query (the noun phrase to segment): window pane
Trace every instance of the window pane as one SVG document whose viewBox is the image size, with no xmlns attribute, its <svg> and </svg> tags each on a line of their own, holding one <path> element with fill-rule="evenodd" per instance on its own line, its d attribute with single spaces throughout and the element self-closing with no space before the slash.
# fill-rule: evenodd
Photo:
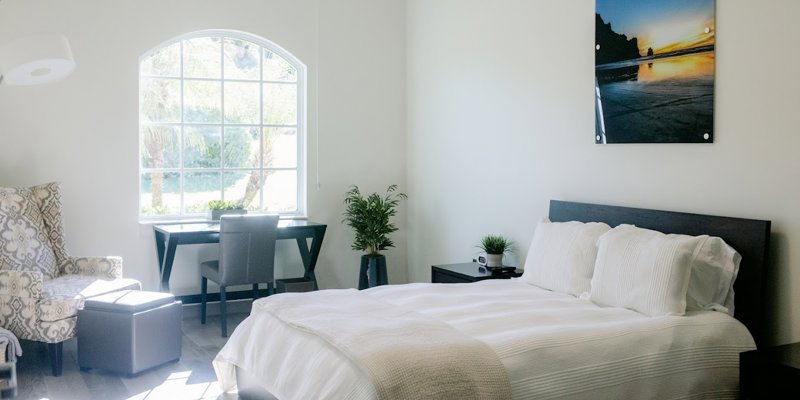
<svg viewBox="0 0 800 400">
<path fill-rule="evenodd" d="M 183 156 L 184 168 L 219 168 L 221 164 L 221 128 L 217 126 L 187 126 L 184 130 L 184 151 Z M 217 186 L 220 186 L 218 181 Z"/>
<path fill-rule="evenodd" d="M 140 67 L 140 75 L 146 75 L 157 76 L 180 77 L 180 43 L 176 43 L 167 47 L 160 49 L 141 62 Z"/>
<path fill-rule="evenodd" d="M 287 62 L 281 57 L 276 54 L 264 49 L 263 66 L 263 80 L 268 81 L 277 81 L 296 82 L 297 78 L 297 74 L 296 69 Z"/>
<path fill-rule="evenodd" d="M 214 36 L 199 37 L 195 34 L 153 51 L 139 62 L 140 82 L 140 211 L 143 216 L 196 216 L 205 214 L 208 200 L 220 199 L 244 202 L 247 208 L 254 211 L 283 212 L 298 212 L 298 177 L 304 175 L 298 154 L 303 138 L 298 136 L 302 131 L 298 89 L 304 85 L 300 71 L 279 54 L 265 48 L 269 43 L 233 32 L 221 32 Z"/>
<path fill-rule="evenodd" d="M 260 46 L 243 40 L 233 39 L 225 39 L 224 48 L 225 55 L 224 62 L 224 75 L 225 79 L 235 79 L 258 80 L 260 72 Z"/>
<path fill-rule="evenodd" d="M 297 116 L 297 84 L 264 84 L 264 124 L 287 125 L 292 125 L 296 124 Z"/>
<path fill-rule="evenodd" d="M 264 160 L 265 167 L 280 168 L 295 168 L 297 165 L 297 136 L 295 128 L 264 128 L 264 135 L 265 139 Z"/>
<path fill-rule="evenodd" d="M 224 146 L 225 151 L 224 164 L 226 168 L 258 168 L 260 161 L 258 151 L 260 145 L 259 128 L 255 127 L 225 127 Z"/>
<path fill-rule="evenodd" d="M 184 118 L 186 122 L 221 123 L 221 82 L 217 82 L 184 80 Z"/>
<path fill-rule="evenodd" d="M 208 209 L 207 203 L 211 200 L 221 200 L 221 184 L 219 172 L 188 172 L 184 174 L 184 213 L 189 214 L 205 213 Z"/>
<path fill-rule="evenodd" d="M 140 81 L 140 120 L 144 122 L 180 122 L 180 81 L 171 79 L 142 78 Z"/>
<path fill-rule="evenodd" d="M 141 166 L 144 168 L 178 168 L 180 165 L 180 132 L 177 127 L 163 126 L 143 126 L 141 136 L 142 143 L 141 150 Z"/>
<path fill-rule="evenodd" d="M 269 171 L 263 188 L 264 194 L 263 198 L 265 211 L 278 212 L 288 212 L 297 210 L 297 171 Z"/>
<path fill-rule="evenodd" d="M 226 82 L 224 90 L 225 92 L 225 123 L 259 124 L 260 85 L 258 82 L 251 83 L 245 82 Z"/>
<path fill-rule="evenodd" d="M 225 172 L 224 194 L 225 200 L 237 202 L 241 202 L 249 210 L 260 210 L 259 197 L 260 181 L 263 182 L 260 171 L 255 170 L 251 171 Z"/>
<path fill-rule="evenodd" d="M 140 198 L 141 214 L 147 216 L 172 215 L 178 214 L 180 207 L 180 177 L 178 173 L 174 172 L 165 173 L 159 172 L 143 173 L 141 177 Z"/>
<path fill-rule="evenodd" d="M 183 67 L 184 77 L 189 78 L 206 78 L 221 79 L 221 42 L 219 37 L 203 38 L 192 39 L 183 41 Z"/>
</svg>

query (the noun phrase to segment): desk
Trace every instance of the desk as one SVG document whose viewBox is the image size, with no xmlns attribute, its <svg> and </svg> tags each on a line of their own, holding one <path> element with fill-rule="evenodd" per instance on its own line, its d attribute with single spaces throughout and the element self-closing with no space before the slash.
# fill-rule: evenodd
<svg viewBox="0 0 800 400">
<path fill-rule="evenodd" d="M 216 223 L 198 222 L 200 223 L 170 224 L 161 224 L 153 225 L 161 280 L 161 291 L 169 291 L 169 281 L 171 274 L 177 245 L 190 244 L 219 243 L 220 224 Z M 313 281 L 315 291 L 318 287 L 314 271 L 327 225 L 303 220 L 281 220 L 278 225 L 277 239 L 296 239 L 305 270 L 304 277 Z M 307 242 L 308 237 L 312 239 L 310 249 Z"/>
</svg>

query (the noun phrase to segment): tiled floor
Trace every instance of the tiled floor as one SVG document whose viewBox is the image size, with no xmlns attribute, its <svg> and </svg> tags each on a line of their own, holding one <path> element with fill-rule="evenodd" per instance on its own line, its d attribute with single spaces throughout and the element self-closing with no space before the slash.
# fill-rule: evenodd
<svg viewBox="0 0 800 400">
<path fill-rule="evenodd" d="M 50 363 L 45 345 L 27 341 L 23 343 L 23 356 L 17 362 L 18 399 L 49 399 L 53 400 L 92 399 L 114 400 L 123 399 L 153 400 L 158 399 L 174 400 L 193 399 L 239 399 L 238 395 L 221 393 L 211 362 L 227 339 L 220 337 L 219 316 L 209 316 L 206 325 L 201 325 L 197 317 L 184 318 L 182 355 L 180 361 L 167 364 L 144 372 L 133 378 L 127 378 L 108 372 L 93 370 L 81 373 L 77 364 L 77 339 L 72 339 L 64 343 L 64 355 L 63 376 L 53 377 L 50 371 Z M 245 318 L 247 314 L 229 314 L 229 333 Z"/>
</svg>

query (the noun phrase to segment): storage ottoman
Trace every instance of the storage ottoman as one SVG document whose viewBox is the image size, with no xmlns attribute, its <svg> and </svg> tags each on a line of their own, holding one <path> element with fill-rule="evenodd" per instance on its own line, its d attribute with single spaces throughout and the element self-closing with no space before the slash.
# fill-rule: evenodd
<svg viewBox="0 0 800 400">
<path fill-rule="evenodd" d="M 77 324 L 78 350 L 78 364 L 83 371 L 92 368 L 103 369 L 131 375 L 170 361 L 175 361 L 180 358 L 182 341 L 181 323 L 182 313 L 181 302 L 174 299 L 174 295 L 168 293 L 128 290 L 108 294 L 87 299 L 83 309 L 78 311 Z"/>
</svg>

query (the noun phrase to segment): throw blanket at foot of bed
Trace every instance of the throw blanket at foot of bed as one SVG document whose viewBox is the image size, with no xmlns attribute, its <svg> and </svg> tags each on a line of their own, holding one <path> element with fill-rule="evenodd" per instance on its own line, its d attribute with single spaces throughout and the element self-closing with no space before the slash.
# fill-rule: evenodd
<svg viewBox="0 0 800 400">
<path fill-rule="evenodd" d="M 262 299 L 254 303 L 250 318 L 257 318 L 266 314 L 294 328 L 317 336 L 331 345 L 353 362 L 371 379 L 379 399 L 511 399 L 510 384 L 503 365 L 496 354 L 486 344 L 458 331 L 451 326 L 411 310 L 384 302 L 368 294 L 351 289 L 339 290 L 328 290 L 299 294 L 289 293 Z M 270 340 L 268 332 L 249 332 L 237 329 L 215 360 L 214 364 L 223 389 L 230 390 L 235 387 L 233 370 L 237 348 L 254 346 L 252 335 L 264 336 L 263 340 Z M 298 358 L 297 363 L 305 362 Z"/>
</svg>

